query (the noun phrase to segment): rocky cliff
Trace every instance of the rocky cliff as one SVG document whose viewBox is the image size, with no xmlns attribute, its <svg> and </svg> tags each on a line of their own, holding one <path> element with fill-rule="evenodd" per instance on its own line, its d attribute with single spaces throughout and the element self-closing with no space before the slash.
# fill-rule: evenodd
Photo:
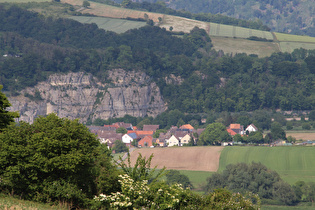
<svg viewBox="0 0 315 210">
<path fill-rule="evenodd" d="M 32 123 L 36 117 L 54 112 L 60 117 L 66 117 L 70 119 L 80 119 L 81 123 L 98 118 L 105 119 L 112 117 L 122 117 L 127 114 L 137 117 L 142 117 L 146 115 L 151 116 L 155 116 L 167 109 L 161 95 L 159 88 L 145 73 L 133 71 L 125 71 L 121 69 L 117 69 L 108 72 L 108 83 L 102 83 L 96 78 L 89 74 L 81 72 L 78 73 L 60 74 L 51 75 L 47 81 L 40 83 L 34 87 L 24 89 L 18 97 L 8 97 L 11 104 L 10 111 L 19 111 L 20 115 L 19 119 L 27 122 Z"/>
</svg>

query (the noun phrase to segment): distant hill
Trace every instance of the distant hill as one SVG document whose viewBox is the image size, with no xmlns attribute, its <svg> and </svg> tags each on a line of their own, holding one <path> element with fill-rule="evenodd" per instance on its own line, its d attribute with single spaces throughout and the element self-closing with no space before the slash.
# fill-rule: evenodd
<svg viewBox="0 0 315 210">
<path fill-rule="evenodd" d="M 168 30 L 172 29 L 172 31 L 189 33 L 195 26 L 206 30 L 212 40 L 213 45 L 215 50 L 222 50 L 227 53 L 239 53 L 256 54 L 261 57 L 268 56 L 275 52 L 293 52 L 294 49 L 303 48 L 310 50 L 315 49 L 315 37 L 291 35 L 251 29 L 235 26 L 199 21 L 181 17 L 156 13 L 128 9 L 95 2 L 90 2 L 91 4 L 89 8 L 85 9 L 80 9 L 80 12 L 84 14 L 90 14 L 101 17 L 120 18 L 131 18 L 135 19 L 147 17 L 148 19 L 152 19 L 159 26 Z M 88 17 L 89 23 L 95 22 L 101 29 L 118 31 L 110 24 L 108 24 L 108 19 L 103 19 Z M 81 8 L 83 0 L 61 0 L 62 3 L 67 3 L 73 5 L 77 8 Z M 80 17 L 75 17 L 76 20 L 86 24 L 88 18 Z M 120 21 L 122 23 L 117 23 L 120 29 L 125 24 Z M 130 25 L 128 25 L 128 29 L 130 29 Z"/>
<path fill-rule="evenodd" d="M 285 0 L 287 1 L 279 0 L 246 0 L 248 1 L 240 0 L 198 0 L 199 1 L 191 0 L 171 0 L 173 1 L 162 0 L 168 7 L 179 10 L 183 9 L 195 13 L 204 13 L 221 14 L 240 19 L 251 20 L 260 19 L 274 31 L 295 34 L 315 36 L 315 6 L 313 0 Z M 156 0 L 134 0 L 134 2 L 156 2 Z M 114 0 L 118 2 L 121 0 Z"/>
</svg>

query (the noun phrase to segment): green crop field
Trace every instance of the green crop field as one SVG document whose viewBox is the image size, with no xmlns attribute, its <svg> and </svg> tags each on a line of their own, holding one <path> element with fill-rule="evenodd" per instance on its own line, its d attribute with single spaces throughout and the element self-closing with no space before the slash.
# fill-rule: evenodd
<svg viewBox="0 0 315 210">
<path fill-rule="evenodd" d="M 209 35 L 212 36 L 230 37 L 231 38 L 235 37 L 236 38 L 242 38 L 244 39 L 254 36 L 267 39 L 269 40 L 273 40 L 273 36 L 271 32 L 257 30 L 240 27 L 228 25 L 213 23 L 209 23 L 210 25 Z"/>
<path fill-rule="evenodd" d="M 293 184 L 298 181 L 306 181 L 306 182 L 315 180 L 315 147 L 272 147 L 251 147 L 226 147 L 222 152 L 220 158 L 220 162 L 219 171 L 221 172 L 225 169 L 228 164 L 238 163 L 240 162 L 251 163 L 252 161 L 256 162 L 260 162 L 268 167 L 269 169 L 277 171 L 283 180 L 291 184 Z"/>
<path fill-rule="evenodd" d="M 213 44 L 213 48 L 216 50 L 223 50 L 225 54 L 226 53 L 233 54 L 237 53 L 256 54 L 260 57 L 270 56 L 271 54 L 275 52 L 279 52 L 279 46 L 277 43 L 273 42 L 267 42 L 255 41 L 244 39 L 227 38 L 223 37 L 211 36 L 211 39 Z"/>
<path fill-rule="evenodd" d="M 280 47 L 282 52 L 287 52 L 291 53 L 295 50 L 293 49 L 302 48 L 309 50 L 314 50 L 315 48 L 315 43 L 311 43 L 295 42 L 280 42 Z"/>
<path fill-rule="evenodd" d="M 102 17 L 79 16 L 71 16 L 73 17 L 69 17 L 72 19 L 82 23 L 95 23 L 99 28 L 110 31 L 113 31 L 117 33 L 123 33 L 130 29 L 138 28 L 142 27 L 146 25 L 146 22 L 138 21 L 133 21 L 121 19 L 108 18 Z"/>
<path fill-rule="evenodd" d="M 179 170 L 181 174 L 186 175 L 189 179 L 195 188 L 197 189 L 199 188 L 206 183 L 207 178 L 211 176 L 213 173 L 214 172 L 198 171 L 193 171 L 183 170 Z"/>
<path fill-rule="evenodd" d="M 289 34 L 279 33 L 276 32 L 274 33 L 278 41 L 291 42 L 300 42 L 315 43 L 315 37 L 305 36 L 293 35 Z"/>
</svg>

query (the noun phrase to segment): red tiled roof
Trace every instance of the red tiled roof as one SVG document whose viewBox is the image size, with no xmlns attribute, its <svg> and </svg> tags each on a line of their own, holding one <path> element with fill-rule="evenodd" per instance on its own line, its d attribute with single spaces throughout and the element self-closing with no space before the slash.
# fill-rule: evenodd
<svg viewBox="0 0 315 210">
<path fill-rule="evenodd" d="M 138 131 L 140 130 L 136 131 L 136 134 L 140 136 L 141 135 L 153 135 L 154 131 Z"/>
<path fill-rule="evenodd" d="M 241 125 L 239 124 L 230 124 L 230 127 L 228 128 L 233 129 L 241 129 Z"/>
<path fill-rule="evenodd" d="M 186 125 L 183 125 L 179 128 L 181 129 L 185 129 L 192 130 L 195 128 L 189 124 L 185 124 Z"/>
<path fill-rule="evenodd" d="M 236 132 L 231 129 L 227 128 L 227 132 L 231 135 L 233 136 L 237 134 Z"/>
<path fill-rule="evenodd" d="M 155 130 L 159 129 L 159 125 L 143 125 L 143 131 L 157 131 Z"/>
<path fill-rule="evenodd" d="M 146 145 L 147 147 L 151 147 L 153 144 L 152 143 L 153 137 L 151 136 L 145 136 L 145 137 L 141 139 L 138 143 L 139 146 L 144 147 L 145 147 L 145 143 L 148 143 Z"/>
</svg>

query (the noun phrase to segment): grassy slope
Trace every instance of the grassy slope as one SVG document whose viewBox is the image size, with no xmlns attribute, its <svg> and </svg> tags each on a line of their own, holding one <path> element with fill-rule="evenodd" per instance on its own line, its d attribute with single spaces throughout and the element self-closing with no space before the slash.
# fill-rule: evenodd
<svg viewBox="0 0 315 210">
<path fill-rule="evenodd" d="M 134 21 L 126 20 L 122 19 L 118 19 L 101 17 L 80 16 L 71 16 L 73 17 L 69 17 L 72 19 L 82 23 L 96 23 L 99 28 L 110 31 L 113 31 L 117 33 L 123 33 L 130 29 L 138 28 L 142 27 L 146 25 L 146 22 Z"/>
<path fill-rule="evenodd" d="M 297 181 L 301 180 L 304 181 L 315 181 L 315 147 L 226 147 L 222 152 L 220 158 L 220 162 L 219 171 L 223 171 L 228 164 L 238 163 L 240 162 L 251 163 L 252 161 L 256 162 L 260 162 L 265 165 L 269 168 L 278 172 L 284 181 L 293 184 Z"/>
<path fill-rule="evenodd" d="M 19 209 L 28 210 L 64 210 L 71 209 L 66 206 L 52 206 L 48 204 L 43 204 L 36 202 L 27 201 L 18 199 L 10 196 L 6 196 L 2 194 L 0 194 L 0 209 L 9 209 L 14 210 L 12 209 L 21 210 Z"/>
</svg>

